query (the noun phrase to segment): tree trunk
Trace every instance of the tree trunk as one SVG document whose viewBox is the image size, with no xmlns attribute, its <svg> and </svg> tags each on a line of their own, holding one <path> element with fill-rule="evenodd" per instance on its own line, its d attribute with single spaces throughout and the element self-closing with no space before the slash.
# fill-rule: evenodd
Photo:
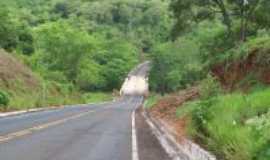
<svg viewBox="0 0 270 160">
<path fill-rule="evenodd" d="M 232 33 L 231 26 L 231 21 L 229 13 L 228 13 L 225 5 L 223 1 L 224 0 L 213 0 L 215 4 L 216 3 L 220 9 L 221 10 L 224 21 L 224 23 L 227 27 L 227 28 L 229 35 Z"/>
</svg>

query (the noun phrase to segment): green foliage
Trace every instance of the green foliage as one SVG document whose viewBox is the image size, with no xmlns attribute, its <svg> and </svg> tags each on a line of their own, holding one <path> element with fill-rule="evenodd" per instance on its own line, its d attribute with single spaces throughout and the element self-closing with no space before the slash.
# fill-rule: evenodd
<svg viewBox="0 0 270 160">
<path fill-rule="evenodd" d="M 268 12 L 266 10 L 269 8 L 264 5 L 269 6 L 268 0 L 247 0 L 249 1 L 241 0 L 173 0 L 171 3 L 171 8 L 173 12 L 176 19 L 174 30 L 173 30 L 175 34 L 188 30 L 188 27 L 193 25 L 195 23 L 208 19 L 217 19 L 227 26 L 227 30 L 228 36 L 233 36 L 232 29 L 234 25 L 240 22 L 238 36 L 238 40 L 245 41 L 247 35 L 249 31 L 249 26 L 251 23 L 255 27 L 261 26 L 266 27 L 265 23 L 269 22 L 264 18 L 268 16 Z M 267 16 L 258 17 L 259 21 L 255 22 L 254 24 L 254 20 L 258 14 L 259 16 L 261 12 L 265 11 Z"/>
<path fill-rule="evenodd" d="M 95 62 L 89 58 L 82 59 L 79 65 L 79 72 L 76 81 L 76 83 L 81 89 L 86 90 L 94 90 L 101 89 L 105 87 L 105 80 L 103 76 L 102 75 L 102 71 L 103 67 Z"/>
<path fill-rule="evenodd" d="M 243 62 L 249 58 L 252 54 L 256 57 L 256 61 L 255 62 L 258 67 L 267 67 L 269 64 L 268 60 L 269 58 L 269 53 L 268 55 L 270 48 L 269 49 L 270 40 L 270 36 L 266 34 L 262 35 L 264 36 L 258 36 L 250 38 L 245 43 L 241 43 L 241 44 L 234 47 L 228 47 L 227 49 L 223 49 L 223 51 L 221 55 L 217 52 L 211 56 L 208 60 L 208 67 L 221 63 L 228 65 L 232 63 L 232 62 L 241 61 Z M 210 57 L 210 55 L 205 56 Z"/>
<path fill-rule="evenodd" d="M 87 93 L 83 94 L 83 97 L 82 95 L 84 103 L 95 103 L 102 102 L 111 101 L 113 98 L 111 94 L 109 93 L 98 92 L 95 92 L 91 93 Z"/>
<path fill-rule="evenodd" d="M 110 1 L 107 0 L 103 1 L 95 1 L 86 3 L 80 8 L 81 17 L 91 21 L 90 22 L 93 26 L 90 31 L 98 31 L 102 30 L 106 32 L 107 28 L 108 29 L 114 28 L 124 33 L 128 39 L 130 39 L 145 51 L 149 51 L 152 47 L 153 43 L 157 42 L 164 41 L 168 38 L 170 29 L 172 22 L 169 16 L 168 7 L 168 2 L 159 0 L 140 1 L 124 0 L 118 0 Z"/>
<path fill-rule="evenodd" d="M 34 53 L 35 49 L 34 51 L 34 40 L 31 29 L 27 26 L 25 25 L 21 25 L 23 26 L 17 26 L 17 35 L 18 37 L 17 48 L 19 51 L 20 52 L 24 54 L 24 55 L 28 55 L 28 56 Z"/>
<path fill-rule="evenodd" d="M 21 0 L 4 0 L 0 3 L 9 8 L 3 6 L 0 10 L 1 19 L 0 32 L 0 46 L 6 49 L 15 51 L 19 54 L 23 54 L 29 57 L 23 57 L 27 63 L 31 67 L 46 80 L 55 81 L 59 83 L 72 83 L 77 87 L 83 90 L 110 90 L 119 88 L 126 75 L 133 66 L 138 63 L 139 57 L 144 57 L 141 52 L 150 52 L 155 43 L 166 41 L 169 36 L 169 32 L 172 22 L 168 8 L 168 2 L 160 0 L 140 1 L 124 0 L 106 1 L 88 1 L 80 0 L 76 1 L 68 0 L 37 0 L 33 1 Z"/>
<path fill-rule="evenodd" d="M 137 48 L 133 45 L 129 43 L 122 40 L 115 40 L 105 43 L 105 45 L 103 51 L 105 51 L 103 56 L 101 59 L 100 55 L 95 56 L 95 57 L 99 63 L 99 64 L 103 64 L 104 68 L 103 69 L 103 74 L 106 81 L 106 89 L 110 90 L 119 88 L 121 84 L 124 80 L 127 74 L 132 68 L 134 65 L 138 63 L 138 52 Z"/>
<path fill-rule="evenodd" d="M 3 6 L 0 10 L 0 22 L 1 20 L 0 29 L 0 47 L 10 51 L 17 48 L 24 54 L 28 55 L 33 53 L 34 52 L 33 43 L 33 38 L 29 27 L 25 24 L 19 21 L 23 20 L 18 17 L 13 17 L 14 11 L 11 9 L 2 4 Z"/>
<path fill-rule="evenodd" d="M 207 75 L 207 78 L 201 81 L 200 86 L 200 94 L 202 99 L 205 99 L 212 98 L 219 95 L 222 91 L 222 89 L 220 85 L 220 81 L 219 83 L 218 80 L 214 77 L 210 75 Z"/>
<path fill-rule="evenodd" d="M 60 78 L 55 77 L 52 79 L 67 79 L 67 80 L 75 83 L 81 89 L 90 91 L 97 90 L 111 90 L 119 87 L 127 74 L 134 65 L 138 62 L 137 49 L 134 45 L 126 41 L 120 40 L 116 38 L 109 40 L 105 39 L 102 35 L 98 35 L 95 37 L 82 30 L 77 29 L 68 23 L 59 21 L 59 22 L 46 23 L 46 25 L 42 25 L 35 29 L 36 41 L 36 50 L 41 53 L 34 59 L 35 63 L 42 63 L 45 72 L 59 72 L 65 75 L 59 74 L 59 76 L 65 76 Z M 48 75 L 53 75 L 49 73 L 48 73 Z M 51 76 L 45 76 L 46 77 L 51 77 Z"/>
<path fill-rule="evenodd" d="M 91 51 L 93 38 L 85 32 L 76 29 L 70 25 L 64 22 L 56 22 L 52 23 L 48 23 L 39 27 L 35 30 L 36 34 L 36 44 L 37 42 L 36 48 L 40 50 L 43 54 L 41 58 L 43 59 L 43 63 L 47 66 L 49 70 L 56 70 L 63 71 L 69 80 L 75 80 L 78 69 L 79 63 L 83 56 Z"/>
<path fill-rule="evenodd" d="M 172 22 L 168 8 L 168 2 L 160 0 L 141 1 L 123 0 L 117 0 L 91 1 L 79 0 L 77 1 L 67 0 L 2 0 L 0 12 L 0 47 L 15 53 L 14 54 L 32 68 L 35 75 L 39 76 L 36 89 L 27 89 L 27 95 L 20 92 L 26 91 L 25 87 L 18 83 L 14 90 L 8 90 L 11 94 L 9 108 L 10 110 L 62 104 L 78 103 L 82 103 L 104 99 L 111 96 L 104 96 L 99 93 L 96 96 L 93 92 L 99 92 L 103 91 L 110 92 L 114 89 L 119 89 L 128 72 L 139 62 L 139 57 L 144 57 L 144 52 L 150 52 L 155 43 L 166 41 L 169 36 L 169 32 Z M 91 92 L 89 96 L 81 96 L 88 94 L 83 92 Z"/>
<path fill-rule="evenodd" d="M 260 28 L 269 28 L 270 26 L 270 15 L 269 11 L 270 7 L 270 1 L 266 0 L 262 0 L 258 6 L 259 7 L 255 8 L 255 12 L 254 10 L 255 16 L 256 18 L 253 19 L 254 23 L 258 24 Z"/>
<path fill-rule="evenodd" d="M 147 109 L 149 109 L 153 107 L 158 101 L 160 99 L 160 95 L 154 94 L 152 95 L 149 96 L 151 97 L 148 97 L 144 103 L 144 107 Z"/>
<path fill-rule="evenodd" d="M 1 7 L 0 12 L 0 47 L 5 49 L 10 50 L 16 47 L 17 42 L 16 27 L 9 14 L 9 10 L 4 6 L 5 7 Z"/>
<path fill-rule="evenodd" d="M 7 93 L 3 91 L 0 91 L 0 107 L 4 109 L 5 110 L 6 110 L 10 100 L 9 101 L 9 97 Z"/>
<path fill-rule="evenodd" d="M 58 14 L 63 18 L 68 18 L 70 13 L 69 7 L 67 2 L 66 1 L 60 2 L 62 1 L 58 2 L 57 2 L 54 7 L 53 11 L 57 14 Z"/>
<path fill-rule="evenodd" d="M 200 55 L 202 59 L 204 69 L 208 69 L 219 62 L 219 58 L 223 56 L 224 56 L 224 52 L 233 47 L 235 42 L 233 38 L 227 36 L 226 31 L 226 27 L 222 24 L 216 21 L 204 21 L 200 23 L 199 23 L 197 27 L 192 31 L 192 35 L 197 38 L 195 38 L 197 42 L 197 45 L 201 46 L 200 47 Z"/>
<path fill-rule="evenodd" d="M 193 135 L 200 138 L 203 142 L 207 144 L 208 148 L 213 151 L 218 155 L 226 159 L 235 160 L 243 159 L 247 160 L 256 159 L 263 159 L 267 157 L 267 145 L 269 145 L 269 137 L 265 136 L 269 131 L 269 127 L 267 118 L 270 102 L 268 97 L 270 92 L 268 88 L 264 90 L 260 90 L 248 95 L 245 95 L 237 93 L 213 97 L 210 99 L 194 103 L 195 104 L 192 108 L 193 122 Z"/>
<path fill-rule="evenodd" d="M 187 37 L 182 38 L 175 42 L 167 42 L 169 43 L 159 45 L 153 52 L 152 57 L 153 61 L 153 65 L 152 70 L 150 74 L 150 84 L 152 89 L 159 91 L 163 93 L 171 91 L 175 91 L 179 89 L 193 84 L 203 76 L 202 66 L 200 56 L 199 47 L 196 42 L 193 38 L 187 36 Z"/>
</svg>

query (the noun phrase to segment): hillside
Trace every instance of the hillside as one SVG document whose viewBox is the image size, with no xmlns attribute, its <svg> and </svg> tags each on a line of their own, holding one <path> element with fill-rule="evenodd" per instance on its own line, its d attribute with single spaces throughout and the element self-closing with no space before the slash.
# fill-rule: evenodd
<svg viewBox="0 0 270 160">
<path fill-rule="evenodd" d="M 155 46 L 152 55 L 153 66 L 150 75 L 150 86 L 153 93 L 147 101 L 146 105 L 150 114 L 165 121 L 174 128 L 180 138 L 183 137 L 191 139 L 215 155 L 217 159 L 228 160 L 268 160 L 270 156 L 269 151 L 270 142 L 269 135 L 270 131 L 269 124 L 270 102 L 269 98 L 270 92 L 269 80 L 270 70 L 269 66 L 270 48 L 270 24 L 269 20 L 270 14 L 269 10 L 270 0 L 237 0 L 233 1 L 227 0 L 212 1 L 212 0 L 201 2 L 194 0 L 173 0 L 170 5 L 175 19 L 174 26 L 171 31 L 172 35 L 172 40 Z M 190 93 L 195 88 L 196 90 Z"/>
<path fill-rule="evenodd" d="M 0 52 L 0 91 L 5 92 L 9 100 L 9 103 L 6 110 L 0 109 L 0 111 L 8 111 L 24 109 L 31 108 L 51 106 L 56 106 L 68 104 L 75 104 L 82 103 L 97 102 L 111 99 L 111 95 L 107 93 L 84 93 L 74 89 L 69 91 L 65 86 L 52 81 L 47 81 L 42 78 L 37 72 L 34 72 L 18 58 L 14 54 L 8 53 L 2 49 Z"/>
<path fill-rule="evenodd" d="M 37 90 L 40 86 L 40 80 L 34 74 L 29 67 L 28 67 L 24 64 L 18 59 L 3 50 L 0 50 L 0 82 L 1 88 L 2 90 L 6 90 L 11 93 L 14 92 L 19 92 L 21 93 L 29 91 L 33 91 Z"/>
<path fill-rule="evenodd" d="M 0 12 L 0 47 L 16 56 L 18 60 L 26 63 L 29 68 L 23 67 L 18 64 L 8 67 L 6 59 L 0 64 L 4 66 L 1 80 L 2 92 L 7 92 L 7 96 L 11 99 L 7 110 L 19 109 L 52 105 L 57 105 L 75 103 L 83 103 L 111 99 L 111 93 L 120 89 L 121 85 L 129 71 L 141 61 L 148 57 L 155 44 L 167 41 L 172 23 L 168 9 L 169 5 L 168 1 L 156 0 L 145 1 L 121 0 L 88 1 L 82 0 L 75 1 L 71 0 L 4 0 L 0 2 L 1 7 Z M 1 108 L 8 106 L 0 101 Z M 17 61 L 12 57 L 12 62 Z"/>
</svg>

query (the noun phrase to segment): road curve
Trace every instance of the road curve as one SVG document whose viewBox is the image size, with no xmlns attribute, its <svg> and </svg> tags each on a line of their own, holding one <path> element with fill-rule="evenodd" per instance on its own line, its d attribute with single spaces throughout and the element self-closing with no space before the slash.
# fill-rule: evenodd
<svg viewBox="0 0 270 160">
<path fill-rule="evenodd" d="M 130 96 L 124 96 L 115 101 L 102 104 L 96 104 L 81 106 L 74 106 L 39 112 L 36 112 L 0 118 L 0 159 L 3 160 L 170 160 L 161 147 L 142 117 L 139 115 L 137 119 L 131 116 L 139 114 L 133 114 L 138 107 L 142 105 L 143 100 L 143 96 L 136 95 Z M 146 74 L 150 66 L 145 63 L 139 66 L 129 75 L 136 76 L 142 76 Z M 135 124 L 137 120 L 138 125 Z M 134 85 L 134 83 L 128 83 Z"/>
</svg>

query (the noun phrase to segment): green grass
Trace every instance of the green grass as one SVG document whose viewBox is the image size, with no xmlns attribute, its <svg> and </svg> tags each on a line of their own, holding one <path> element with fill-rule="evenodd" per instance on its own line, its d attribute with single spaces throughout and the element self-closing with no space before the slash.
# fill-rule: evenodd
<svg viewBox="0 0 270 160">
<path fill-rule="evenodd" d="M 182 118 L 191 114 L 198 105 L 199 101 L 190 101 L 192 102 L 187 102 L 185 103 L 176 110 L 176 115 L 178 118 Z"/>
<path fill-rule="evenodd" d="M 71 84 L 67 83 L 62 83 L 54 81 L 50 81 L 39 78 L 39 84 L 35 87 L 27 86 L 23 83 L 19 81 L 12 81 L 12 87 L 7 87 L 4 85 L 0 86 L 0 89 L 8 93 L 9 103 L 6 109 L 0 107 L 0 111 L 7 111 L 22 110 L 26 109 L 43 107 L 56 106 L 76 104 L 99 103 L 97 102 L 109 101 L 113 99 L 112 93 L 98 92 L 83 92 L 78 89 Z"/>
<path fill-rule="evenodd" d="M 83 97 L 82 95 L 84 102 L 85 103 L 96 103 L 100 102 L 109 101 L 113 100 L 112 94 L 110 93 L 98 92 L 94 92 L 96 93 L 87 93 L 83 94 Z"/>
<path fill-rule="evenodd" d="M 8 111 L 18 110 L 22 110 L 26 109 L 43 107 L 56 106 L 64 105 L 79 104 L 96 103 L 100 102 L 109 101 L 113 99 L 113 98 L 112 94 L 108 93 L 96 92 L 98 93 L 88 93 L 72 92 L 71 94 L 61 95 L 63 94 L 49 95 L 43 96 L 42 94 L 38 93 L 17 94 L 10 97 L 10 102 L 8 107 Z"/>
<path fill-rule="evenodd" d="M 249 94 L 235 93 L 223 95 L 220 95 L 213 99 L 203 100 L 205 101 L 190 102 L 180 107 L 177 111 L 177 115 L 180 117 L 186 115 L 192 116 L 192 121 L 190 124 L 190 133 L 194 137 L 200 138 L 202 143 L 207 146 L 209 150 L 213 151 L 219 158 L 229 160 L 266 160 L 270 155 L 270 139 L 269 135 L 270 131 L 270 88 L 257 90 Z"/>
<path fill-rule="evenodd" d="M 161 96 L 156 94 L 152 94 L 152 95 L 148 97 L 144 103 L 144 107 L 147 109 L 149 109 L 153 107 L 161 97 Z"/>
</svg>

